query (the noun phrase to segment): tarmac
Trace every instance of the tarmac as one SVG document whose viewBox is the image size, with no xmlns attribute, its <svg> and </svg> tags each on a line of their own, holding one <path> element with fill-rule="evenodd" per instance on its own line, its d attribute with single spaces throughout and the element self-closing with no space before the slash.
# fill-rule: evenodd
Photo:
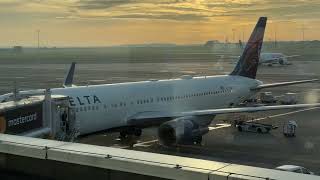
<svg viewBox="0 0 320 180">
<path fill-rule="evenodd" d="M 99 134 L 81 138 L 76 142 L 129 149 L 205 159 L 269 168 L 287 164 L 291 164 L 303 166 L 320 175 L 320 129 L 319 109 L 309 110 L 290 113 L 286 110 L 248 114 L 255 119 L 262 118 L 261 122 L 273 124 L 280 127 L 267 134 L 262 134 L 239 132 L 228 122 L 229 116 L 218 116 L 211 125 L 210 132 L 204 136 L 202 145 L 181 146 L 170 148 L 159 145 L 157 138 L 157 128 L 144 129 L 141 138 L 128 142 L 121 142 L 117 139 L 119 133 Z M 75 84 L 91 84 L 112 83 L 156 79 L 174 78 L 185 74 L 196 75 L 215 75 L 228 74 L 235 65 L 234 61 L 222 59 L 215 55 L 215 59 L 198 62 L 177 62 L 168 60 L 164 62 L 124 62 L 92 63 L 85 61 L 76 66 Z M 0 94 L 12 91 L 15 85 L 20 89 L 30 89 L 50 87 L 61 87 L 63 79 L 69 65 L 51 61 L 44 63 L 3 63 L 0 67 Z M 302 60 L 289 60 L 293 65 L 275 65 L 271 66 L 261 65 L 258 69 L 257 79 L 267 83 L 319 78 L 320 61 L 303 61 Z M 299 94 L 299 103 L 308 103 L 319 102 L 320 88 L 320 82 L 275 88 L 266 90 L 271 91 L 277 96 L 287 92 L 294 92 Z M 282 133 L 282 125 L 289 120 L 295 120 L 298 124 L 298 130 L 295 138 L 287 138 Z"/>
</svg>

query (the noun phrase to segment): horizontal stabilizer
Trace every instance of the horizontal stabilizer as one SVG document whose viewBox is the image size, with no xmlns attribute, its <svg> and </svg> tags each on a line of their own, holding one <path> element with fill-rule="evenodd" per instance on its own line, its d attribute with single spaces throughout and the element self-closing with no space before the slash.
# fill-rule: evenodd
<svg viewBox="0 0 320 180">
<path fill-rule="evenodd" d="M 263 84 L 251 89 L 252 90 L 258 90 L 266 88 L 270 88 L 282 86 L 285 86 L 297 84 L 307 83 L 317 81 L 320 79 L 312 79 L 310 80 L 305 80 L 295 81 L 287 82 L 275 83 L 267 84 Z"/>
<path fill-rule="evenodd" d="M 70 67 L 66 77 L 65 78 L 63 85 L 63 87 L 69 87 L 73 86 L 73 80 L 75 68 L 75 64 L 77 63 L 73 62 L 72 63 Z"/>
</svg>

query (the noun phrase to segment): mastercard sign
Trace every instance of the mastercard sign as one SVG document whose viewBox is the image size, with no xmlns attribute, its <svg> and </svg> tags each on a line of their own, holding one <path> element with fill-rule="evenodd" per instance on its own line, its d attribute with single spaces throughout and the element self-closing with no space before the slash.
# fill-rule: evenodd
<svg viewBox="0 0 320 180">
<path fill-rule="evenodd" d="M 22 133 L 27 132 L 34 129 L 41 128 L 43 124 L 42 111 L 42 103 L 38 104 L 37 104 L 26 106 L 21 107 L 3 112 L 0 116 L 0 133 L 13 134 L 18 134 Z"/>
</svg>

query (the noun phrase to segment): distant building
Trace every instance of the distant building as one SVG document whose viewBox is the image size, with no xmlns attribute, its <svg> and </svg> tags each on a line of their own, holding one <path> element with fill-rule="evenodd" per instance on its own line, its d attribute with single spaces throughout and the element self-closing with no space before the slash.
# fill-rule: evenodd
<svg viewBox="0 0 320 180">
<path fill-rule="evenodd" d="M 13 48 L 13 52 L 16 53 L 22 53 L 23 51 L 23 47 L 21 46 L 14 46 Z"/>
<path fill-rule="evenodd" d="M 221 43 L 217 40 L 210 40 L 206 42 L 204 46 L 207 47 L 212 47 L 216 44 L 217 44 Z"/>
</svg>

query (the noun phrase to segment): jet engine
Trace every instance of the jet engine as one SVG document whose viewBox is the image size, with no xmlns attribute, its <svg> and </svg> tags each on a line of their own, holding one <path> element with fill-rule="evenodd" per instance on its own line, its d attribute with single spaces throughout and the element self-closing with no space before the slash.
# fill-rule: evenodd
<svg viewBox="0 0 320 180">
<path fill-rule="evenodd" d="M 286 57 L 283 57 L 279 58 L 279 64 L 284 65 L 288 65 L 289 64 L 287 58 Z"/>
<path fill-rule="evenodd" d="M 201 144 L 202 140 L 202 136 L 208 132 L 209 130 L 208 126 L 201 126 L 197 121 L 196 117 L 190 116 L 192 117 L 185 117 L 177 118 L 175 119 L 162 124 L 160 126 L 158 130 L 158 136 L 161 144 L 168 146 L 180 144 Z"/>
<path fill-rule="evenodd" d="M 279 58 L 279 63 L 280 65 L 284 65 L 285 63 L 285 62 L 283 58 Z"/>
</svg>

